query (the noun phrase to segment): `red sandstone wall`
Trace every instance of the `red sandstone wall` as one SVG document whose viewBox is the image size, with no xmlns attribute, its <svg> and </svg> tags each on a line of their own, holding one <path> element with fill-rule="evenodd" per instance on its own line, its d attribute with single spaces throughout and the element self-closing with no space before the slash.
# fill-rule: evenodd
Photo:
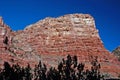
<svg viewBox="0 0 120 80">
<path fill-rule="evenodd" d="M 91 16 L 87 14 L 71 14 L 63 16 L 56 18 L 50 18 L 50 17 L 37 22 L 37 23 L 28 26 L 22 31 L 12 32 L 8 26 L 4 24 L 0 17 L 0 48 L 1 52 L 3 49 L 3 52 L 0 57 L 3 61 L 8 61 L 12 63 L 12 61 L 15 63 L 17 62 L 22 65 L 27 65 L 25 64 L 29 62 L 32 65 L 37 63 L 40 60 L 49 65 L 51 65 L 55 66 L 60 62 L 61 58 L 65 57 L 67 54 L 76 55 L 79 57 L 79 61 L 82 62 L 87 63 L 85 64 L 90 65 L 91 56 L 98 56 L 98 59 L 101 63 L 103 72 L 110 72 L 114 74 L 116 74 L 120 73 L 120 67 L 119 69 L 120 63 L 120 62 L 118 62 L 117 58 L 105 49 L 103 44 L 102 41 L 99 36 L 98 31 L 95 26 L 95 22 L 92 16 Z M 4 41 L 6 36 L 8 37 L 8 43 L 7 45 L 2 42 Z M 7 32 L 3 35 L 1 34 L 5 31 L 4 30 Z M 105 65 L 107 64 L 111 64 L 109 66 Z M 112 70 L 113 67 L 117 69 Z M 4 58 L 4 56 L 8 57 L 9 58 Z M 13 60 L 11 61 L 12 58 Z M 7 46 L 7 50 L 6 48 Z"/>
</svg>

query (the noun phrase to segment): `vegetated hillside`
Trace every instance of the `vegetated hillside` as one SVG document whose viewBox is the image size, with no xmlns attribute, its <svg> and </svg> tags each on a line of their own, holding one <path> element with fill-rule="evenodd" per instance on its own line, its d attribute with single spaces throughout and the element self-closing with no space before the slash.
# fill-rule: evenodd
<svg viewBox="0 0 120 80">
<path fill-rule="evenodd" d="M 113 53 L 113 54 L 118 57 L 119 62 L 120 60 L 120 46 L 119 46 L 111 52 Z"/>
<path fill-rule="evenodd" d="M 5 60 L 11 64 L 19 63 L 22 66 L 26 66 L 28 62 L 31 66 L 35 67 L 33 66 L 39 62 L 39 60 L 40 60 L 49 66 L 55 66 L 60 62 L 62 58 L 69 54 L 72 55 L 77 55 L 79 61 L 85 63 L 86 65 L 85 67 L 86 69 L 91 67 L 90 64 L 91 61 L 94 56 L 96 56 L 98 57 L 98 61 L 100 62 L 102 67 L 101 68 L 102 72 L 107 74 L 108 73 L 113 76 L 117 76 L 120 72 L 120 63 L 116 57 L 107 50 L 105 49 L 103 44 L 102 41 L 99 36 L 98 31 L 96 28 L 94 19 L 91 15 L 87 14 L 70 14 L 55 18 L 49 18 L 51 17 L 46 18 L 28 26 L 23 30 L 19 31 L 16 32 L 11 30 L 9 26 L 7 26 L 3 21 L 1 17 L 0 20 L 0 49 L 1 53 L 0 58 L 0 64 L 2 65 Z"/>
</svg>

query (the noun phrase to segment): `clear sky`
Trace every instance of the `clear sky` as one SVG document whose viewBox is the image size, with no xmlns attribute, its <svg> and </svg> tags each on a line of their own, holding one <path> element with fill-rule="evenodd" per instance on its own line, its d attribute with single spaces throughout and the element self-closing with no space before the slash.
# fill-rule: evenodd
<svg viewBox="0 0 120 80">
<path fill-rule="evenodd" d="M 20 30 L 24 29 L 27 25 L 37 22 L 37 21 L 46 17 L 54 17 L 61 16 L 66 14 L 79 13 L 83 13 L 90 14 L 95 18 L 96 22 L 96 26 L 99 31 L 100 36 L 104 44 L 105 48 L 106 48 L 110 51 L 111 51 L 115 48 L 120 45 L 120 8 L 120 0 L 0 0 L 0 14 L 4 19 L 5 23 L 9 25 L 12 29 L 13 30 Z"/>
</svg>

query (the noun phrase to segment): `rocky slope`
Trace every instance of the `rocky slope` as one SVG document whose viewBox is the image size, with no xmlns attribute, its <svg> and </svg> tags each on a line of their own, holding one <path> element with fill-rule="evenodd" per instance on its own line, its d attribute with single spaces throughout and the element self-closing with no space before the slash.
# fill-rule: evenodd
<svg viewBox="0 0 120 80">
<path fill-rule="evenodd" d="M 98 56 L 98 59 L 101 64 L 102 68 L 101 67 L 102 72 L 106 73 L 110 73 L 113 76 L 115 76 L 119 74 L 120 72 L 120 63 L 116 57 L 104 48 L 104 46 L 99 36 L 98 31 L 95 26 L 95 22 L 93 18 L 93 17 L 88 14 L 69 14 L 57 18 L 53 18 L 49 17 L 39 21 L 37 23 L 27 26 L 24 30 L 15 32 L 11 30 L 8 26 L 4 24 L 2 18 L 0 18 L 0 51 L 1 49 L 0 62 L 2 65 L 3 61 L 9 61 L 11 64 L 18 63 L 21 65 L 25 66 L 27 64 L 25 63 L 30 63 L 31 65 L 32 66 L 38 62 L 40 60 L 48 65 L 56 66 L 62 58 L 66 56 L 67 54 L 76 55 L 79 57 L 79 61 L 82 62 L 84 62 L 86 64 L 86 68 L 89 68 L 90 66 L 90 62 L 94 56 Z"/>
<path fill-rule="evenodd" d="M 119 62 L 120 60 L 120 46 L 119 46 L 114 50 L 112 52 L 113 54 L 118 57 Z"/>
</svg>

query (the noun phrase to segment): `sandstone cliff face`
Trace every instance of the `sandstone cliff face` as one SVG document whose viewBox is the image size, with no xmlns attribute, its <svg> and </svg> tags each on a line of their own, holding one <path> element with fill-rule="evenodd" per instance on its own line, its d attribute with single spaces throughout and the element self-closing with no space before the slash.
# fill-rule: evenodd
<svg viewBox="0 0 120 80">
<path fill-rule="evenodd" d="M 22 65 L 24 65 L 28 62 L 32 65 L 36 63 L 40 60 L 45 63 L 49 65 L 56 66 L 62 58 L 66 56 L 67 54 L 76 55 L 79 57 L 79 61 L 82 62 L 83 62 L 87 65 L 86 68 L 89 68 L 90 66 L 90 62 L 93 56 L 98 56 L 98 59 L 101 64 L 102 68 L 102 71 L 106 73 L 107 72 L 115 76 L 115 75 L 120 73 L 120 63 L 114 55 L 109 52 L 105 49 L 103 44 L 99 36 L 98 31 L 95 26 L 95 22 L 93 18 L 93 17 L 88 14 L 68 14 L 70 15 L 66 15 L 56 18 L 51 18 L 49 17 L 39 21 L 37 23 L 27 26 L 24 30 L 15 32 L 11 31 L 9 27 L 6 25 L 3 26 L 4 23 L 0 20 L 1 27 L 0 28 L 0 41 L 1 39 L 0 43 L 1 45 L 0 50 L 2 50 L 5 52 L 1 55 L 6 56 L 10 55 L 8 59 L 1 57 L 2 61 L 6 60 L 12 63 L 16 63 L 16 62 Z M 6 42 L 6 36 L 7 38 L 7 45 Z M 3 33 L 4 35 L 4 36 L 2 35 Z"/>
</svg>

